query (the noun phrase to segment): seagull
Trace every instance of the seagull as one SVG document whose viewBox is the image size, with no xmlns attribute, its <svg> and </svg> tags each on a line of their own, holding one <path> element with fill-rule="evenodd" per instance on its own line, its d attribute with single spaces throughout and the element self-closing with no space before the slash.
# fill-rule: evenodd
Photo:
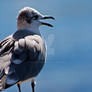
<svg viewBox="0 0 92 92">
<path fill-rule="evenodd" d="M 48 23 L 42 22 L 41 20 L 49 19 L 53 19 L 54 21 L 54 17 L 50 16 L 47 16 L 42 14 L 36 10 L 30 7 L 24 7 L 24 8 L 20 10 L 17 19 L 17 28 L 16 32 L 11 35 L 7 37 L 3 40 L 0 43 L 0 91 L 4 90 L 16 84 L 17 84 L 19 92 L 21 92 L 21 89 L 20 84 L 26 81 L 31 81 L 32 91 L 33 92 L 35 92 L 35 78 L 39 73 L 43 67 L 46 59 L 46 47 L 45 42 L 41 35 L 39 28 L 41 25 L 45 25 L 51 27 L 53 27 L 54 26 Z"/>
</svg>

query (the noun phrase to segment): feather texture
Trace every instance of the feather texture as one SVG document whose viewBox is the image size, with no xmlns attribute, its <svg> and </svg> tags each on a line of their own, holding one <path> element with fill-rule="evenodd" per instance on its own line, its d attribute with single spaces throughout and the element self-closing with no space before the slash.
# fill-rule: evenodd
<svg viewBox="0 0 92 92">
<path fill-rule="evenodd" d="M 0 90 L 2 90 L 11 86 L 15 84 L 20 81 L 23 81 L 36 76 L 40 71 L 44 64 L 46 53 L 45 44 L 43 40 L 40 35 L 37 35 L 27 30 L 19 30 L 12 35 L 6 38 L 5 40 L 1 41 L 0 46 Z"/>
</svg>

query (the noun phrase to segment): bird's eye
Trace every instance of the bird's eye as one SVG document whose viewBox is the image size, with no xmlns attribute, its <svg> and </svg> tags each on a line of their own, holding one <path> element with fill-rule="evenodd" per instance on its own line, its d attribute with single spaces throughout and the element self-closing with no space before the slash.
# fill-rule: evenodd
<svg viewBox="0 0 92 92">
<path fill-rule="evenodd" d="M 38 16 L 36 15 L 32 18 L 35 20 L 39 19 L 38 18 Z"/>
</svg>

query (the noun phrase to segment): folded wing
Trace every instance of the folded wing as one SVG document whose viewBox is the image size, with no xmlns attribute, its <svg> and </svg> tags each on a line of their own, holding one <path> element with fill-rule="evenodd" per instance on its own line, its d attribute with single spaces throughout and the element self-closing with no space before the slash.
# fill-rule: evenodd
<svg viewBox="0 0 92 92">
<path fill-rule="evenodd" d="M 36 35 L 30 35 L 29 32 L 25 35 L 23 33 L 22 31 L 22 33 L 23 35 L 21 35 L 17 33 L 17 35 L 13 36 L 11 36 L 0 43 L 0 76 L 1 82 L 0 86 L 1 84 L 1 89 L 4 89 L 20 81 L 23 81 L 28 79 L 32 77 L 35 77 L 40 71 L 44 64 L 45 58 L 45 51 L 46 51 L 44 42 L 41 37 L 42 36 Z M 18 36 L 20 35 L 20 37 Z"/>
</svg>

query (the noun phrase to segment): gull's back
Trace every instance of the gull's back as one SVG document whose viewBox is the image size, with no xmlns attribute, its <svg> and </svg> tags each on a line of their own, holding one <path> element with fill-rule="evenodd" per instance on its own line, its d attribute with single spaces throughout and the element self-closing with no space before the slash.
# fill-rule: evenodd
<svg viewBox="0 0 92 92">
<path fill-rule="evenodd" d="M 39 73 L 43 66 L 45 61 L 46 52 L 45 43 L 40 35 L 38 35 L 27 30 L 19 30 L 12 35 L 6 38 L 5 40 L 1 41 L 0 46 L 0 90 L 2 90 L 11 86 L 19 82 L 21 82 L 36 76 Z"/>
</svg>

